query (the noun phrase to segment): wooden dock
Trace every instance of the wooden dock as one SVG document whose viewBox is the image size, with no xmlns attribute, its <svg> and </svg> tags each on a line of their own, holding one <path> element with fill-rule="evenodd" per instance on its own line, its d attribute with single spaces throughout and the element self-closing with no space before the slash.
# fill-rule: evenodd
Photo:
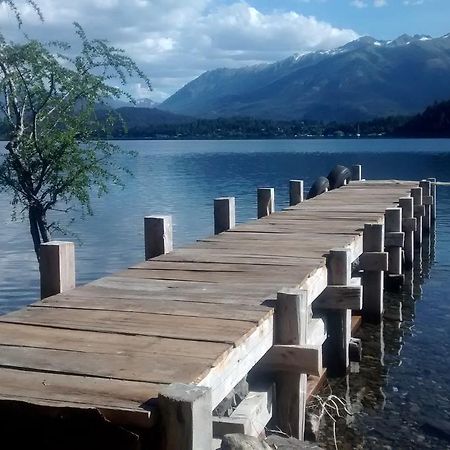
<svg viewBox="0 0 450 450">
<path fill-rule="evenodd" d="M 367 251 L 363 248 L 365 228 L 371 224 L 384 225 L 386 208 L 398 208 L 400 198 L 408 197 L 419 182 L 391 181 L 354 182 L 260 219 L 239 225 L 230 230 L 133 266 L 126 270 L 37 302 L 24 309 L 0 317 L 0 411 L 4 415 L 14 406 L 37 408 L 42 413 L 61 410 L 99 411 L 106 420 L 131 430 L 156 428 L 164 421 L 171 424 L 170 405 L 159 415 L 160 403 L 170 396 L 171 387 L 184 385 L 201 387 L 198 396 L 207 395 L 210 413 L 251 370 L 266 370 L 272 363 L 274 371 L 282 371 L 289 362 L 288 341 L 280 341 L 280 328 L 275 328 L 277 294 L 286 287 L 306 294 L 308 308 L 338 311 L 348 312 L 362 294 L 341 281 L 332 283 L 326 261 L 331 249 L 344 249 L 351 264 L 367 252 L 363 269 L 382 274 L 385 249 Z M 323 339 L 316 342 L 293 342 L 294 357 L 296 348 L 312 351 L 320 357 Z M 195 438 L 183 448 L 203 450 L 201 442 Z M 313 363 L 310 373 L 322 370 L 320 361 Z M 328 287 L 332 299 L 322 298 Z M 342 306 L 330 307 L 329 302 L 342 302 Z M 414 231 L 410 225 L 403 225 L 406 233 Z M 340 300 L 337 295 L 340 287 L 343 294 Z"/>
</svg>

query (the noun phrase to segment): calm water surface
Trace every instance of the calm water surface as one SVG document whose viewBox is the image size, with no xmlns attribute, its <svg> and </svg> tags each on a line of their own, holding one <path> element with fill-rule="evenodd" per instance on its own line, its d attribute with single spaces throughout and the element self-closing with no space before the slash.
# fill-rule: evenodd
<svg viewBox="0 0 450 450">
<path fill-rule="evenodd" d="M 70 228 L 81 241 L 77 244 L 77 282 L 83 283 L 126 267 L 143 259 L 143 216 L 154 214 L 173 214 L 175 246 L 179 246 L 213 233 L 213 198 L 220 196 L 236 196 L 237 221 L 242 222 L 256 216 L 256 187 L 275 186 L 277 210 L 288 204 L 288 179 L 304 179 L 307 187 L 320 175 L 326 175 L 335 164 L 363 164 L 363 177 L 370 179 L 382 178 L 415 179 L 434 177 L 450 182 L 450 140 L 362 140 L 212 141 L 122 141 L 120 145 L 137 151 L 138 157 L 125 162 L 135 174 L 127 179 L 124 191 L 114 186 L 106 197 L 92 199 L 95 215 L 75 222 Z M 435 252 L 425 253 L 422 268 L 417 268 L 413 289 L 387 299 L 388 315 L 382 327 L 366 327 L 363 336 L 365 355 L 358 372 L 350 375 L 351 391 L 346 388 L 348 379 L 336 381 L 332 387 L 334 391 L 350 400 L 356 413 L 352 418 L 339 424 L 339 434 L 345 438 L 340 448 L 450 448 L 449 437 L 426 424 L 436 418 L 450 424 L 450 304 L 448 282 L 450 275 L 450 188 L 441 187 L 438 192 L 439 197 Z M 0 231 L 0 314 L 22 307 L 38 298 L 38 273 L 26 222 L 11 222 L 9 198 L 0 193 L 1 226 Z M 334 446 L 323 434 L 322 445 Z"/>
</svg>

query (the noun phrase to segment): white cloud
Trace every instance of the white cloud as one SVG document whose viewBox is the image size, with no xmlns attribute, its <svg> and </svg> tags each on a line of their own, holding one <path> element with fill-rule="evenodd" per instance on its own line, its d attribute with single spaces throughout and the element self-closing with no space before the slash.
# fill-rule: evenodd
<svg viewBox="0 0 450 450">
<path fill-rule="evenodd" d="M 366 1 L 362 0 L 352 0 L 350 4 L 355 7 L 360 9 L 368 7 L 368 3 Z"/>
<path fill-rule="evenodd" d="M 118 0 L 40 0 L 39 4 L 45 16 L 45 24 L 39 23 L 35 13 L 24 5 L 23 10 L 25 29 L 31 36 L 46 40 L 52 39 L 73 40 L 72 21 L 80 22 L 89 36 L 106 38 L 116 45 L 126 50 L 142 67 L 151 78 L 154 89 L 151 97 L 159 101 L 204 71 L 219 67 L 236 67 L 257 63 L 271 62 L 291 55 L 319 49 L 332 49 L 358 37 L 353 30 L 337 28 L 326 22 L 292 11 L 281 11 L 263 12 L 242 1 L 227 5 L 218 5 L 216 0 L 129 0 L 125 3 Z M 17 33 L 17 27 L 10 13 L 0 8 L 0 28 L 9 36 Z M 136 95 L 143 96 L 142 87 L 137 82 L 133 89 Z"/>
<path fill-rule="evenodd" d="M 387 6 L 387 1 L 385 0 L 374 0 L 373 5 L 375 7 L 382 7 Z"/>
</svg>

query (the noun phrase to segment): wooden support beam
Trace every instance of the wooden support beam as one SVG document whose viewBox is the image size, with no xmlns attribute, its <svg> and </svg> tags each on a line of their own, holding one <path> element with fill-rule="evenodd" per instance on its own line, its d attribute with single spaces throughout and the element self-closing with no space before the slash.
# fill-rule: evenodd
<svg viewBox="0 0 450 450">
<path fill-rule="evenodd" d="M 414 201 L 414 216 L 417 221 L 417 226 L 414 235 L 414 242 L 416 247 L 421 246 L 423 238 L 422 213 L 425 213 L 422 209 L 422 198 L 423 192 L 421 187 L 411 188 L 411 196 Z"/>
<path fill-rule="evenodd" d="M 158 404 L 162 419 L 164 441 L 163 450 L 211 450 L 212 440 L 212 415 L 211 390 L 208 388 L 178 383 L 174 383 L 162 388 L 158 396 Z"/>
<path fill-rule="evenodd" d="M 361 270 L 370 271 L 388 271 L 388 252 L 370 252 L 368 253 L 364 253 L 360 255 L 360 261 L 359 266 Z"/>
<path fill-rule="evenodd" d="M 269 215 L 275 212 L 275 193 L 274 188 L 258 188 L 257 193 L 257 215 L 258 219 Z"/>
<path fill-rule="evenodd" d="M 352 165 L 351 168 L 351 177 L 352 181 L 361 181 L 362 179 L 362 166 L 360 165 Z"/>
<path fill-rule="evenodd" d="M 414 199 L 411 197 L 403 197 L 399 199 L 399 205 L 402 210 L 402 230 L 405 234 L 404 251 L 404 261 L 405 265 L 408 269 L 412 268 L 414 259 L 414 233 L 416 226 L 416 220 L 413 216 L 413 209 Z"/>
<path fill-rule="evenodd" d="M 215 438 L 222 438 L 225 434 L 239 433 L 251 436 L 258 437 L 264 431 L 267 424 L 272 419 L 273 388 L 273 384 L 267 384 L 253 387 L 246 397 L 236 408 L 229 417 L 213 417 L 213 434 Z"/>
<path fill-rule="evenodd" d="M 276 418 L 277 424 L 282 431 L 301 440 L 304 440 L 305 413 L 307 390 L 307 377 L 306 373 L 279 371 L 276 377 Z M 308 291 L 299 289 L 284 289 L 278 293 L 275 308 L 275 327 L 276 345 L 291 345 L 298 346 L 307 344 L 308 306 Z"/>
<path fill-rule="evenodd" d="M 405 239 L 405 234 L 402 230 L 401 232 L 385 232 L 385 246 L 386 248 L 395 247 L 404 247 Z"/>
<path fill-rule="evenodd" d="M 304 185 L 303 180 L 290 180 L 289 184 L 290 202 L 290 206 L 293 206 L 300 203 L 304 201 Z"/>
<path fill-rule="evenodd" d="M 216 235 L 225 231 L 235 228 L 235 197 L 223 197 L 214 199 L 214 232 Z"/>
<path fill-rule="evenodd" d="M 146 216 L 144 219 L 144 230 L 145 252 L 145 259 L 147 260 L 171 252 L 173 249 L 172 216 Z"/>
<path fill-rule="evenodd" d="M 362 306 L 362 287 L 360 286 L 349 285 L 341 286 L 335 285 L 337 286 L 327 286 L 325 289 L 313 303 L 313 309 L 345 310 L 349 309 L 354 310 L 361 310 Z"/>
<path fill-rule="evenodd" d="M 431 183 L 431 196 L 433 197 L 433 201 L 431 211 L 431 219 L 432 223 L 434 223 L 436 219 L 437 196 L 437 184 L 436 186 L 437 179 L 435 178 L 428 178 Z"/>
<path fill-rule="evenodd" d="M 377 270 L 365 270 L 362 276 L 363 292 L 363 302 L 362 315 L 364 320 L 376 323 L 380 322 L 383 314 L 383 293 L 384 283 L 383 281 L 384 273 L 378 266 Z M 379 253 L 384 251 L 384 224 L 366 224 L 364 228 L 363 239 L 363 248 L 365 253 Z"/>
<path fill-rule="evenodd" d="M 432 221 L 432 195 L 431 182 L 427 180 L 422 180 L 419 184 L 423 191 L 423 196 L 422 201 L 424 209 L 423 224 L 423 231 L 428 234 L 430 232 Z"/>
<path fill-rule="evenodd" d="M 326 324 L 328 337 L 324 347 L 325 355 L 325 363 L 329 376 L 340 376 L 346 373 L 349 363 L 349 343 L 351 335 L 351 309 L 345 309 L 343 310 L 326 310 Z M 351 277 L 351 254 L 349 250 L 340 248 L 331 250 L 327 257 L 328 285 L 335 286 L 350 285 Z"/>
<path fill-rule="evenodd" d="M 322 347 L 323 341 L 319 344 L 315 345 L 306 344 L 300 345 L 274 345 L 260 363 L 264 369 L 287 372 L 299 374 L 299 372 L 317 376 L 321 375 L 323 371 L 322 362 Z"/>
<path fill-rule="evenodd" d="M 51 241 L 40 245 L 40 259 L 39 263 L 40 273 L 40 277 L 41 299 L 43 299 L 69 290 L 75 288 L 75 248 L 73 242 L 57 241 Z"/>
</svg>

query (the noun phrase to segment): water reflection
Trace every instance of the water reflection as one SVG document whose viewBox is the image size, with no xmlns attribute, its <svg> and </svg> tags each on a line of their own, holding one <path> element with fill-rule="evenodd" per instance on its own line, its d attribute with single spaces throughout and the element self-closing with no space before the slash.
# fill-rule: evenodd
<svg viewBox="0 0 450 450">
<path fill-rule="evenodd" d="M 440 320 L 435 317 L 431 322 L 421 315 L 437 314 L 433 310 L 437 305 L 426 305 L 425 302 L 435 302 L 436 289 L 427 285 L 431 272 L 438 277 L 433 268 L 436 255 L 434 229 L 430 238 L 425 238 L 423 248 L 415 253 L 414 270 L 407 273 L 404 288 L 398 293 L 385 293 L 385 314 L 383 322 L 378 326 L 367 324 L 359 332 L 363 345 L 363 357 L 360 365 L 353 364 L 351 372 L 344 378 L 330 381 L 330 386 L 324 389 L 321 395 L 326 395 L 329 388 L 340 398 L 345 398 L 352 408 L 353 416 L 337 421 L 338 448 L 343 449 L 450 449 L 450 436 L 449 379 L 447 358 L 449 349 L 448 312 Z M 320 434 L 320 443 L 326 448 L 335 448 L 331 420 L 324 422 Z M 435 334 L 437 321 L 442 328 L 438 338 Z M 430 341 L 442 338 L 439 345 Z"/>
</svg>

